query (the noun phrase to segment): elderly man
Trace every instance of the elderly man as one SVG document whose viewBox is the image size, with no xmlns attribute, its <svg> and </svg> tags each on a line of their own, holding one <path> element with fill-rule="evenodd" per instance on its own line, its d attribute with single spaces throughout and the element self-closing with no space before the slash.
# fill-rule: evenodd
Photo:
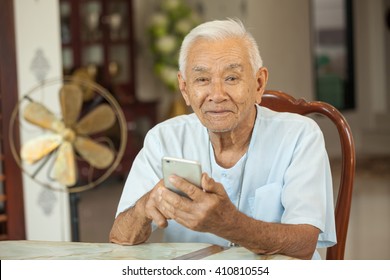
<svg viewBox="0 0 390 280">
<path fill-rule="evenodd" d="M 274 112 L 259 105 L 268 80 L 268 71 L 263 65 L 256 42 L 239 21 L 225 20 L 204 23 L 193 29 L 183 41 L 180 53 L 178 79 L 180 89 L 187 105 L 193 109 L 193 114 L 180 116 L 160 123 L 147 134 L 143 148 L 135 159 L 124 188 L 117 211 L 117 216 L 110 234 L 110 241 L 122 244 L 137 244 L 145 242 L 157 228 L 162 229 L 162 242 L 204 242 L 227 246 L 238 245 L 260 254 L 282 254 L 304 259 L 319 258 L 316 247 L 325 247 L 334 245 L 336 241 L 333 208 L 333 196 L 329 163 L 320 129 L 311 119 L 294 114 Z M 161 160 L 163 156 L 184 158 L 200 161 L 203 171 L 200 188 L 177 176 L 170 176 L 170 182 L 189 197 L 181 196 L 166 188 L 162 179 Z"/>
</svg>

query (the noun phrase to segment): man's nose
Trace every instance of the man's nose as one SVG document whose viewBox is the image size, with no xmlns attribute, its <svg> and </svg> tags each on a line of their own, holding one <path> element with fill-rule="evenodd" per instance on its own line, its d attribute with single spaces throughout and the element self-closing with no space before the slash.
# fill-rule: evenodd
<svg viewBox="0 0 390 280">
<path fill-rule="evenodd" d="M 227 99 L 227 94 L 225 90 L 225 88 L 222 81 L 219 78 L 218 80 L 214 80 L 211 84 L 209 96 L 209 101 L 220 102 L 221 102 Z"/>
</svg>

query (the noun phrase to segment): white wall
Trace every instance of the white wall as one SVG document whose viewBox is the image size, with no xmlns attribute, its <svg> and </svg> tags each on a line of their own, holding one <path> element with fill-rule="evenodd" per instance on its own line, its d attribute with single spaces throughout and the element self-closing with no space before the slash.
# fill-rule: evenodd
<svg viewBox="0 0 390 280">
<path fill-rule="evenodd" d="M 367 80 L 370 85 L 370 90 L 375 97 L 376 98 L 371 98 L 371 110 L 375 113 L 385 113 L 387 109 L 386 94 L 386 72 L 385 35 L 384 12 L 384 5 L 382 0 L 375 0 L 377 1 L 372 1 L 366 6 L 367 8 L 361 16 L 366 16 L 368 17 L 366 29 L 367 28 L 364 38 L 368 46 L 368 51 L 367 76 Z M 360 0 L 363 4 L 365 2 Z"/>
<path fill-rule="evenodd" d="M 312 56 L 310 31 L 310 9 L 309 4 L 310 0 L 263 0 L 259 1 L 253 0 L 248 0 L 248 27 L 252 32 L 259 45 L 260 51 L 264 61 L 265 66 L 269 68 L 270 74 L 268 88 L 286 91 L 297 97 L 302 97 L 312 101 L 314 95 L 313 90 Z"/>
<path fill-rule="evenodd" d="M 17 66 L 19 97 L 21 97 L 25 94 L 33 87 L 40 83 L 42 78 L 48 79 L 53 78 L 60 77 L 62 74 L 58 9 L 58 1 L 48 0 L 14 0 Z M 43 187 L 35 182 L 27 176 L 23 175 L 26 230 L 27 239 L 32 240 L 47 240 L 66 241 L 70 240 L 70 227 L 68 194 L 63 192 L 55 192 Z M 48 92 L 45 97 L 45 101 L 51 103 L 50 109 L 54 111 L 59 111 L 57 94 L 53 95 Z M 30 132 L 24 128 L 21 129 L 21 141 L 22 143 L 31 138 Z"/>
</svg>

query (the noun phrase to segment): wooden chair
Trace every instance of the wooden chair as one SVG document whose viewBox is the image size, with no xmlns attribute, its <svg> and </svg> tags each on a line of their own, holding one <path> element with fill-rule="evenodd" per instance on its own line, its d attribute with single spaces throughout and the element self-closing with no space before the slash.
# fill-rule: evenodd
<svg viewBox="0 0 390 280">
<path fill-rule="evenodd" d="M 279 112 L 288 112 L 297 113 L 302 115 L 306 115 L 314 113 L 318 113 L 327 117 L 334 123 L 337 128 L 340 137 L 342 157 L 342 167 L 339 191 L 335 203 L 335 219 L 337 239 L 337 245 L 327 248 L 326 259 L 331 260 L 340 260 L 344 259 L 344 255 L 348 228 L 351 204 L 354 177 L 355 173 L 355 150 L 353 138 L 350 128 L 346 120 L 338 110 L 328 103 L 318 101 L 308 102 L 302 99 L 297 99 L 281 91 L 266 90 L 262 98 L 261 105 Z"/>
</svg>

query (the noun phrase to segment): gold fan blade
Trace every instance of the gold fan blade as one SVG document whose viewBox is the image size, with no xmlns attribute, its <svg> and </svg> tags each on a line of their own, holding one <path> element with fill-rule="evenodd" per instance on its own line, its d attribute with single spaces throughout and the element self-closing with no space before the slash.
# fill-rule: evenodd
<svg viewBox="0 0 390 280">
<path fill-rule="evenodd" d="M 83 94 L 79 86 L 72 84 L 66 84 L 61 88 L 60 93 L 60 100 L 62 113 L 64 122 L 66 127 L 71 127 L 77 120 L 79 116 L 81 110 L 83 99 Z"/>
<path fill-rule="evenodd" d="M 89 101 L 93 99 L 95 93 L 91 84 L 95 81 L 96 75 L 98 70 L 96 65 L 91 64 L 89 66 L 76 69 L 72 75 L 72 79 L 77 83 L 78 83 L 82 92 L 83 96 L 83 101 Z"/>
<path fill-rule="evenodd" d="M 98 143 L 90 138 L 84 137 L 76 137 L 75 143 L 73 143 L 78 153 L 92 166 L 99 169 L 103 169 L 108 167 L 112 163 L 114 159 L 114 152 L 106 146 Z"/>
<path fill-rule="evenodd" d="M 78 134 L 84 135 L 88 135 L 103 131 L 109 128 L 114 124 L 115 120 L 115 114 L 111 107 L 106 104 L 102 104 L 97 107 L 84 117 L 81 120 L 76 126 L 75 129 Z"/>
<path fill-rule="evenodd" d="M 46 108 L 43 104 L 36 102 L 33 101 L 26 105 L 25 109 L 23 113 L 24 118 L 29 122 L 43 128 L 51 130 L 55 132 L 59 132 L 60 131 L 64 128 L 64 124 L 54 116 L 54 114 Z"/>
<path fill-rule="evenodd" d="M 72 144 L 67 141 L 64 141 L 59 148 L 57 157 L 54 163 L 53 170 L 53 178 L 63 185 L 70 187 L 76 185 L 76 180 L 77 174 L 74 152 Z"/>
<path fill-rule="evenodd" d="M 41 159 L 47 155 L 58 147 L 62 141 L 62 137 L 59 135 L 42 135 L 28 141 L 22 146 L 21 151 L 21 159 L 27 163 L 32 164 Z"/>
</svg>

